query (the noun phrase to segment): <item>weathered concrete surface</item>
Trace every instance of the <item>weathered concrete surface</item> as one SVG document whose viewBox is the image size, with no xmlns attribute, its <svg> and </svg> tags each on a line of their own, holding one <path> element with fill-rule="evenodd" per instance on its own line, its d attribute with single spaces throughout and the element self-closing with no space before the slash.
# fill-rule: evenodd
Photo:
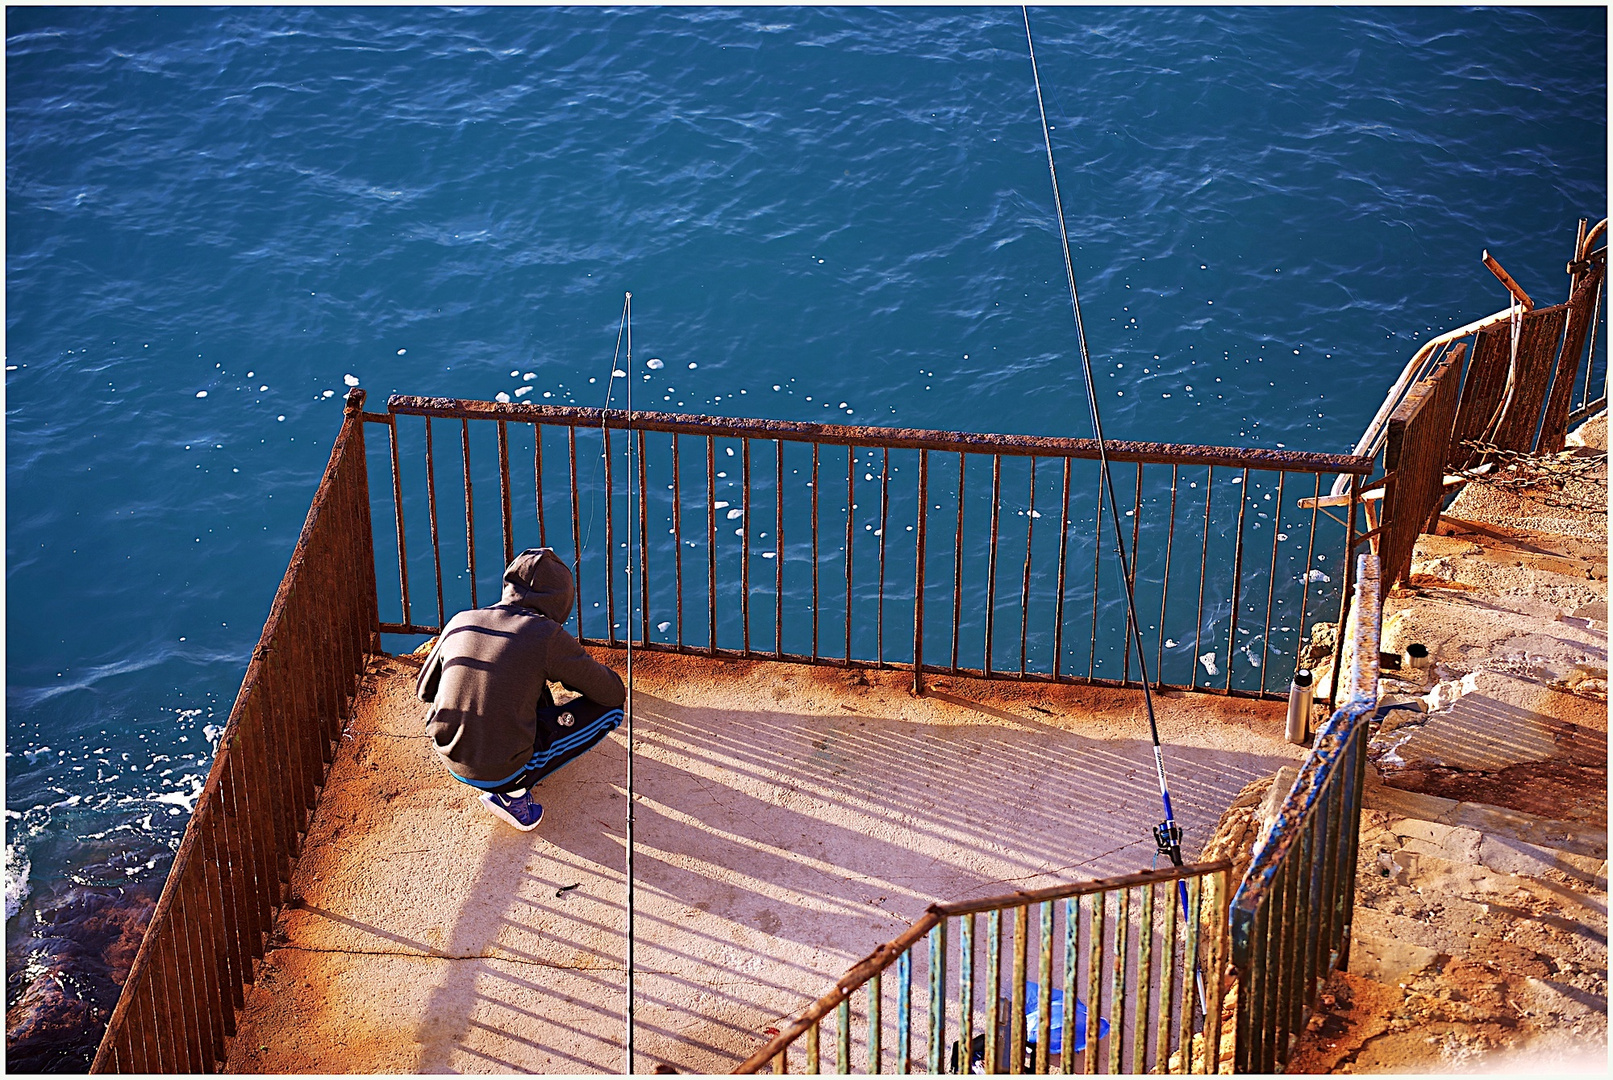
<svg viewBox="0 0 1613 1080">
<path fill-rule="evenodd" d="M 637 1069 L 727 1070 L 762 1042 L 764 1030 L 826 990 L 847 966 L 898 932 L 928 904 L 1149 867 L 1159 803 L 1140 695 L 1083 688 L 936 679 L 928 696 L 912 698 L 901 675 L 639 655 L 635 662 L 636 739 Z M 397 657 L 377 662 L 327 785 L 259 984 L 251 989 L 228 1063 L 233 1072 L 591 1072 L 623 1069 L 625 740 L 621 732 L 541 786 L 547 816 L 538 831 L 523 835 L 495 821 L 437 764 L 420 727 L 425 706 L 411 698 L 413 663 Z M 1301 756 L 1282 739 L 1282 705 L 1173 694 L 1157 699 L 1178 816 L 1194 851 L 1241 788 Z"/>
<path fill-rule="evenodd" d="M 1388 712 L 1373 739 L 1361 839 L 1350 968 L 1326 986 L 1322 1009 L 1293 1051 L 1289 1072 L 1597 1071 L 1607 1068 L 1607 584 L 1606 459 L 1593 491 L 1510 493 L 1489 485 L 1471 485 L 1456 499 L 1438 536 L 1422 536 L 1415 552 L 1412 582 L 1385 602 L 1384 650 L 1397 653 L 1414 641 L 1428 645 L 1434 666 L 1381 681 L 1383 698 L 1419 699 L 1426 710 Z M 1605 447 L 1605 416 L 1572 443 Z"/>
</svg>

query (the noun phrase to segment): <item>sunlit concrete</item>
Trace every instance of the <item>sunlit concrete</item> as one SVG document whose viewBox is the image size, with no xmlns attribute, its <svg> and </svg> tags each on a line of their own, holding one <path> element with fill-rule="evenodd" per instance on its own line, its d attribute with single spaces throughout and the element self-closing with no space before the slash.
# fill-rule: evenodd
<svg viewBox="0 0 1613 1080">
<path fill-rule="evenodd" d="M 763 1031 L 826 990 L 846 967 L 899 932 L 929 904 L 1149 868 L 1160 801 L 1140 693 L 940 678 L 918 699 L 903 675 L 640 654 L 635 660 L 637 1070 L 727 1071 L 763 1042 Z M 425 707 L 411 696 L 415 660 L 394 657 L 375 662 L 355 719 L 343 740 L 294 877 L 294 894 L 230 1047 L 229 1069 L 240 1072 L 620 1072 L 624 1066 L 627 740 L 622 730 L 540 788 L 547 815 L 538 831 L 523 834 L 493 820 L 437 763 L 421 728 Z M 1303 756 L 1283 739 L 1283 705 L 1174 693 L 1157 699 L 1177 815 L 1195 852 L 1239 788 Z M 620 670 L 622 655 L 597 653 Z"/>
</svg>

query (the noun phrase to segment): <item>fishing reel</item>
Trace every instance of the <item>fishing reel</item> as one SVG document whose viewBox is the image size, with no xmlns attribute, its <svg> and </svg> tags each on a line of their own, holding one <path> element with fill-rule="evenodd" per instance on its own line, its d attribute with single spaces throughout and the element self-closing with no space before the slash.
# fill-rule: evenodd
<svg viewBox="0 0 1613 1080">
<path fill-rule="evenodd" d="M 1168 856 L 1176 867 L 1183 865 L 1181 854 L 1182 830 L 1173 819 L 1154 825 L 1153 834 L 1159 854 Z"/>
</svg>

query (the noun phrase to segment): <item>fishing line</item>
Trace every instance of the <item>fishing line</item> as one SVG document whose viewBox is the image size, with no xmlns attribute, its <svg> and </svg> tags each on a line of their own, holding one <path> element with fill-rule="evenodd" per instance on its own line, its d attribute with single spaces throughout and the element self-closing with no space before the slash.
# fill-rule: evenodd
<svg viewBox="0 0 1613 1080">
<path fill-rule="evenodd" d="M 633 545 L 642 521 L 644 493 L 641 489 L 629 515 L 629 535 L 626 573 L 628 580 L 628 611 L 624 636 L 626 647 L 626 681 L 625 720 L 627 748 L 626 887 L 627 918 L 626 955 L 627 984 L 626 993 L 626 1048 L 625 1075 L 634 1075 L 635 1045 L 635 983 L 636 907 L 634 867 L 635 839 L 633 666 L 634 656 L 632 638 L 634 592 L 631 579 L 635 552 Z M 627 462 L 630 490 L 632 483 L 634 459 L 632 379 L 626 378 Z M 626 338 L 626 370 L 632 370 L 631 295 L 629 291 L 625 296 L 623 324 Z M 616 371 L 613 359 L 612 382 Z"/>
<path fill-rule="evenodd" d="M 1060 234 L 1063 258 L 1089 404 L 1090 419 L 1099 453 L 1102 486 L 1107 489 L 1131 631 L 1126 644 L 1128 652 L 1134 641 L 1138 657 L 1139 669 L 1165 820 L 1154 827 L 1153 834 L 1158 854 L 1166 854 L 1176 868 L 1184 865 L 1181 853 L 1182 831 L 1174 819 L 1143 645 L 1141 625 L 1136 609 L 1131 564 L 1125 547 L 1121 520 L 1102 428 L 1090 355 L 1085 333 L 1045 107 L 1028 16 L 1028 8 L 1021 7 Z M 1178 879 L 1178 894 L 1184 917 L 1189 913 L 1186 881 Z M 1207 1012 L 1206 995 L 1201 972 L 1196 972 L 1201 1007 Z"/>
</svg>

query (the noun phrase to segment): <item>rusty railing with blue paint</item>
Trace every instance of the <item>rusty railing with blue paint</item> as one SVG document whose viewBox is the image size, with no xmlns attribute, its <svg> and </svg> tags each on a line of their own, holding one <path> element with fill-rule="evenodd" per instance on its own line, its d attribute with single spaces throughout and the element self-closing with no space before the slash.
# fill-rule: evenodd
<svg viewBox="0 0 1613 1080">
<path fill-rule="evenodd" d="M 902 934 L 853 966 L 824 994 L 790 1019 L 734 1072 L 816 1073 L 885 1072 L 972 1073 L 1216 1073 L 1222 1056 L 1222 1015 L 1230 861 L 1217 861 L 959 903 L 934 904 Z M 926 1007 L 914 1008 L 914 979 L 920 980 Z M 835 1049 L 832 1063 L 823 1058 L 826 1031 Z"/>
<path fill-rule="evenodd" d="M 1286 1062 L 1294 1039 L 1303 1031 L 1324 981 L 1348 964 L 1369 722 L 1376 708 L 1381 622 L 1378 557 L 1359 555 L 1355 591 L 1342 671 L 1346 676 L 1342 704 L 1318 732 L 1313 747 L 1270 828 L 1254 852 L 1252 862 L 1229 908 L 1232 960 L 1237 979 L 1235 1072 L 1276 1073 Z"/>
</svg>

